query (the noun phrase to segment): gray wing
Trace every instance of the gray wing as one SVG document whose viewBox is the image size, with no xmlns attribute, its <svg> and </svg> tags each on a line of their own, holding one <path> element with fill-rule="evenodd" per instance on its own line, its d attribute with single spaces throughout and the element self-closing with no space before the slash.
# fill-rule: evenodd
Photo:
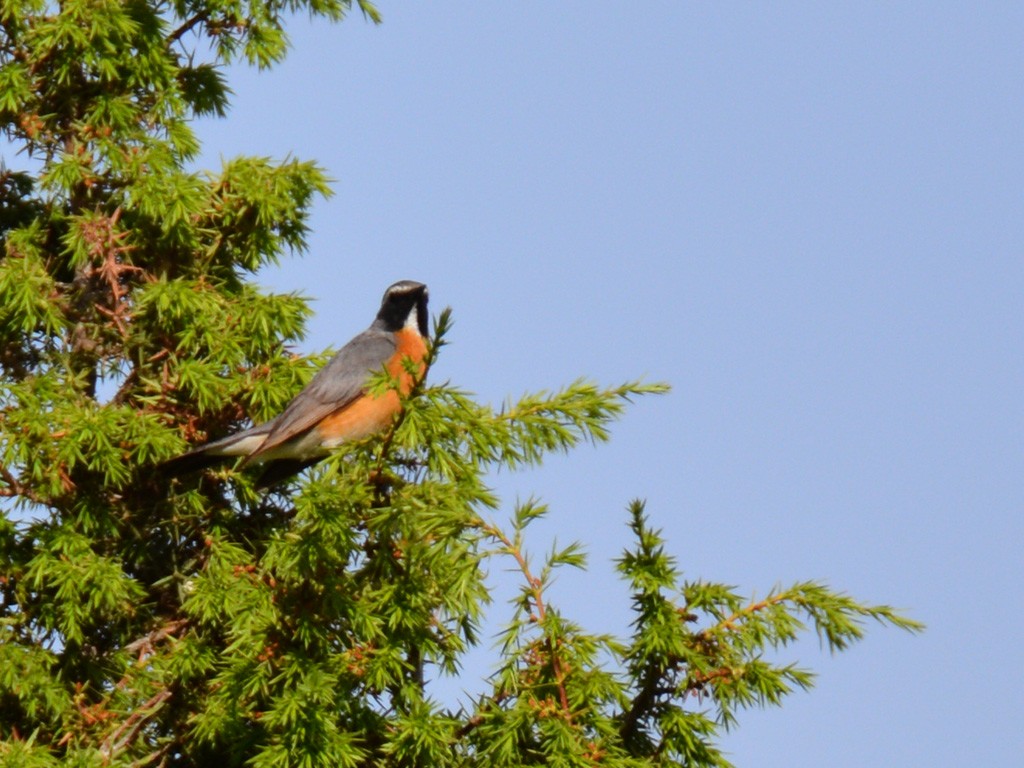
<svg viewBox="0 0 1024 768">
<path fill-rule="evenodd" d="M 270 422 L 272 428 L 265 441 L 248 457 L 252 459 L 304 433 L 328 416 L 352 402 L 364 392 L 371 373 L 380 371 L 394 353 L 397 346 L 392 333 L 371 327 L 347 343 L 290 403 L 281 414 Z"/>
</svg>

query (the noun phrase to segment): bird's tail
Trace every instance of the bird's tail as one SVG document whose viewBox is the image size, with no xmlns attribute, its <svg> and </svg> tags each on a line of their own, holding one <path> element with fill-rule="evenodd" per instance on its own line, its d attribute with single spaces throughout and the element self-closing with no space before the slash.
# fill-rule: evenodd
<svg viewBox="0 0 1024 768">
<path fill-rule="evenodd" d="M 163 462 L 158 465 L 158 470 L 167 477 L 178 477 L 200 471 L 224 461 L 227 456 L 207 451 L 207 446 L 202 446 L 194 450 Z"/>
<path fill-rule="evenodd" d="M 249 455 L 265 440 L 271 424 L 269 423 L 252 428 L 200 446 L 186 453 L 168 460 L 159 465 L 160 471 L 167 476 L 174 477 L 202 470 L 226 460 Z"/>
<path fill-rule="evenodd" d="M 157 465 L 158 469 L 165 477 L 179 477 L 203 470 L 235 457 L 228 454 L 209 452 L 206 445 Z M 290 478 L 322 460 L 323 456 L 307 459 L 282 459 L 272 460 L 262 465 L 256 477 L 255 488 L 262 489 L 270 487 Z"/>
</svg>

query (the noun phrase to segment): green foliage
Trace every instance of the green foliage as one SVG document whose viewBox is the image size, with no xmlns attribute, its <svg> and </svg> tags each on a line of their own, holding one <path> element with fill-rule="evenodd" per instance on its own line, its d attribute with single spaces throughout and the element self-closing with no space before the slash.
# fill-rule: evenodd
<svg viewBox="0 0 1024 768">
<path fill-rule="evenodd" d="M 726 765 L 715 739 L 745 708 L 775 705 L 813 681 L 808 670 L 775 660 L 798 635 L 813 629 L 832 651 L 861 638 L 867 619 L 912 630 L 919 627 L 884 606 L 869 606 L 810 581 L 748 600 L 728 586 L 685 580 L 637 502 L 630 508 L 633 539 L 617 566 L 631 588 L 634 623 L 624 638 L 593 635 L 550 601 L 548 587 L 557 568 L 586 566 L 581 546 L 555 547 L 538 566 L 525 549 L 528 525 L 547 511 L 538 501 L 518 505 L 508 526 L 493 523 L 502 506 L 487 482 L 493 470 L 531 467 L 584 442 L 603 442 L 628 401 L 666 388 L 636 381 L 608 389 L 583 381 L 491 408 L 447 383 L 421 383 L 406 399 L 404 415 L 386 434 L 349 447 L 297 480 L 264 493 L 230 466 L 173 482 L 153 468 L 192 444 L 276 415 L 323 360 L 290 356 L 286 347 L 302 337 L 310 309 L 301 296 L 265 294 L 251 280 L 252 272 L 306 247 L 310 205 L 328 191 L 325 175 L 312 163 L 241 157 L 208 176 L 186 170 L 198 147 L 189 119 L 226 113 L 230 93 L 220 67 L 235 58 L 268 67 L 287 50 L 283 19 L 297 11 L 337 20 L 353 5 L 345 0 L 132 0 L 0 1 L 0 125 L 8 142 L 31 159 L 31 168 L 0 173 L 0 766 L 185 766 L 586 765 Z M 491 588 L 489 575 L 511 565 L 522 575 L 489 682 L 465 681 L 477 697 L 452 710 L 433 697 L 437 678 L 458 676 L 466 652 L 480 641 Z M 436 319 L 432 356 L 440 353 L 452 320 L 446 310 Z M 378 11 L 361 0 L 355 5 L 375 23 Z M 374 388 L 395 386 L 382 374 Z"/>
</svg>

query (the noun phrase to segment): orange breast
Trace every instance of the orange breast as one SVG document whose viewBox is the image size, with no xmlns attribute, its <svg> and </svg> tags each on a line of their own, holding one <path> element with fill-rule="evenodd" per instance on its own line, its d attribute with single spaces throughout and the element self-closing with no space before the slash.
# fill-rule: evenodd
<svg viewBox="0 0 1024 768">
<path fill-rule="evenodd" d="M 325 447 L 334 447 L 344 442 L 361 439 L 383 430 L 401 410 L 400 398 L 396 391 L 390 390 L 377 397 L 366 395 L 355 400 L 343 409 L 332 414 L 322 421 L 317 430 Z M 407 357 L 417 364 L 420 376 L 424 374 L 426 347 L 424 339 L 415 331 L 404 329 L 395 334 L 397 345 L 396 351 L 386 367 L 390 375 L 398 379 L 400 392 L 407 396 L 417 380 L 405 370 L 402 360 Z"/>
<path fill-rule="evenodd" d="M 398 379 L 400 384 L 400 389 L 403 395 L 408 395 L 415 383 L 414 378 L 406 371 L 402 361 L 407 357 L 417 364 L 419 374 L 417 378 L 421 378 L 424 372 L 425 364 L 424 360 L 427 349 L 425 341 L 418 332 L 404 328 L 394 334 L 397 346 L 395 354 L 389 362 L 387 368 L 390 374 Z"/>
<path fill-rule="evenodd" d="M 317 428 L 323 447 L 330 448 L 345 442 L 364 438 L 383 430 L 400 410 L 400 401 L 397 393 L 391 390 L 376 398 L 368 395 L 362 396 L 343 409 L 334 413 L 322 420 Z"/>
</svg>

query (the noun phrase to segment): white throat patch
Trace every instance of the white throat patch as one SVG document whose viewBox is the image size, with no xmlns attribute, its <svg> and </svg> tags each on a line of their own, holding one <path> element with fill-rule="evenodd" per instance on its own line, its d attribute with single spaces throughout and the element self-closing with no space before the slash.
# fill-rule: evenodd
<svg viewBox="0 0 1024 768">
<path fill-rule="evenodd" d="M 415 330 L 419 335 L 418 314 L 418 305 L 413 305 L 413 306 L 404 323 L 403 328 L 409 330 Z"/>
</svg>

